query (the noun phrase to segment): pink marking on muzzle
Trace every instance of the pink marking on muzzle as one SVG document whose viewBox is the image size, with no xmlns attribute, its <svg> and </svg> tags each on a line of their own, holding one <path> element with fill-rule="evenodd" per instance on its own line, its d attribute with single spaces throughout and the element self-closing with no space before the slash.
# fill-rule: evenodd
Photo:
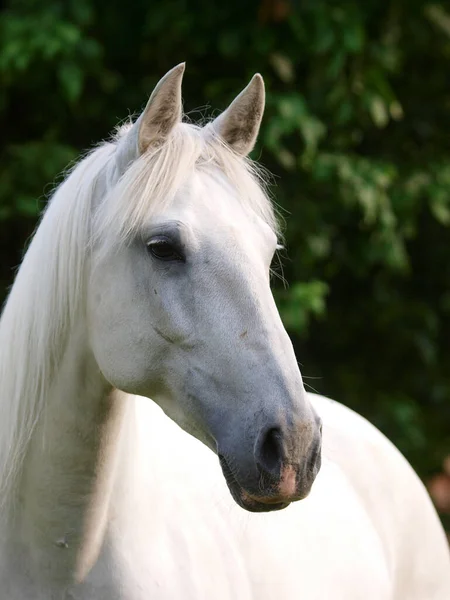
<svg viewBox="0 0 450 600">
<path fill-rule="evenodd" d="M 282 468 L 281 473 L 280 482 L 278 488 L 281 497 L 288 498 L 294 496 L 296 492 L 296 474 L 295 470 L 292 465 L 287 465 Z"/>
</svg>

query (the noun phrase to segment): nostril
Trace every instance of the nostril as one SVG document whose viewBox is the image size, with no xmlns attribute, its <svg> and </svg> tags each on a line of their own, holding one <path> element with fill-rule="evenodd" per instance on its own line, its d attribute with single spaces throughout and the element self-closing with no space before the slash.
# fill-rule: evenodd
<svg viewBox="0 0 450 600">
<path fill-rule="evenodd" d="M 316 415 L 315 419 L 315 423 L 318 429 L 320 434 L 322 434 L 323 422 L 321 418 L 317 415 Z"/>
<path fill-rule="evenodd" d="M 282 459 L 281 431 L 277 428 L 270 428 L 266 433 L 262 435 L 257 461 L 259 465 L 263 470 L 276 475 L 280 470 Z"/>
<path fill-rule="evenodd" d="M 318 473 L 320 469 L 321 465 L 321 449 L 322 445 L 320 439 L 311 452 L 310 457 L 308 463 L 309 471 Z"/>
</svg>

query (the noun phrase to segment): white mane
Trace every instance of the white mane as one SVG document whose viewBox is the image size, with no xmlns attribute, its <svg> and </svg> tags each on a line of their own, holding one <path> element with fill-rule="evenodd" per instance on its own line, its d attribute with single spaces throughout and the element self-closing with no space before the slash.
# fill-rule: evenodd
<svg viewBox="0 0 450 600">
<path fill-rule="evenodd" d="M 97 214 L 95 230 L 97 239 L 112 239 L 114 243 L 125 242 L 136 235 L 152 217 L 169 205 L 189 174 L 195 170 L 202 171 L 219 169 L 238 192 L 240 201 L 259 216 L 277 233 L 278 227 L 272 204 L 264 193 L 265 181 L 262 169 L 250 160 L 236 154 L 216 136 L 205 134 L 208 129 L 185 123 L 181 123 L 175 127 L 165 143 L 148 151 L 131 164 L 100 208 Z M 126 125 L 119 130 L 118 139 L 118 152 L 121 139 L 129 131 Z"/>
<path fill-rule="evenodd" d="M 134 161 L 101 201 L 96 196 L 96 186 L 112 181 L 115 165 L 114 154 L 119 152 L 128 128 L 122 128 L 114 142 L 105 144 L 94 150 L 75 167 L 54 194 L 21 266 L 0 320 L 0 513 L 18 476 L 34 427 L 44 406 L 54 373 L 60 362 L 75 319 L 83 318 L 86 272 L 93 232 L 97 240 L 107 239 L 112 243 L 125 242 L 138 231 L 149 218 L 171 200 L 187 175 L 195 169 L 204 170 L 218 167 L 236 188 L 242 201 L 276 230 L 276 219 L 270 202 L 262 190 L 260 172 L 251 162 L 236 155 L 219 139 L 202 135 L 200 127 L 180 123 L 165 143 Z M 94 230 L 92 226 L 95 209 L 96 214 Z"/>
</svg>

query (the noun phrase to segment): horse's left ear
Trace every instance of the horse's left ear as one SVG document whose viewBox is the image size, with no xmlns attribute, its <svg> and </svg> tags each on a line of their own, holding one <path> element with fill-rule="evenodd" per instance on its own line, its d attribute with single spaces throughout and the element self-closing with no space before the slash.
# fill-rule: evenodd
<svg viewBox="0 0 450 600">
<path fill-rule="evenodd" d="M 262 119 L 265 103 L 265 91 L 263 77 L 259 74 L 255 74 L 246 88 L 241 92 L 224 112 L 211 123 L 207 127 L 212 128 L 235 152 L 243 156 L 247 155 L 254 147 L 257 137 Z"/>
</svg>

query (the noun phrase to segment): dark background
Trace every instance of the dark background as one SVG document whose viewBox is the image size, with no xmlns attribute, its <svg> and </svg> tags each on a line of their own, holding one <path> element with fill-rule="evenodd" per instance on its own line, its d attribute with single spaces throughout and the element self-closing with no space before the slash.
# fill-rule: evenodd
<svg viewBox="0 0 450 600">
<path fill-rule="evenodd" d="M 274 173 L 274 194 L 284 216 L 287 251 L 282 266 L 289 288 L 274 280 L 278 305 L 295 346 L 305 380 L 311 387 L 356 409 L 380 427 L 402 450 L 425 481 L 439 471 L 450 446 L 450 10 L 449 2 L 357 0 L 256 0 L 129 0 L 12 0 L 0 12 L 0 299 L 5 295 L 37 219 L 61 171 L 87 147 L 106 137 L 117 123 L 143 107 L 155 83 L 170 67 L 187 60 L 184 88 L 185 110 L 194 120 L 226 106 L 257 70 L 264 75 L 268 92 L 266 116 L 255 156 Z"/>
</svg>

